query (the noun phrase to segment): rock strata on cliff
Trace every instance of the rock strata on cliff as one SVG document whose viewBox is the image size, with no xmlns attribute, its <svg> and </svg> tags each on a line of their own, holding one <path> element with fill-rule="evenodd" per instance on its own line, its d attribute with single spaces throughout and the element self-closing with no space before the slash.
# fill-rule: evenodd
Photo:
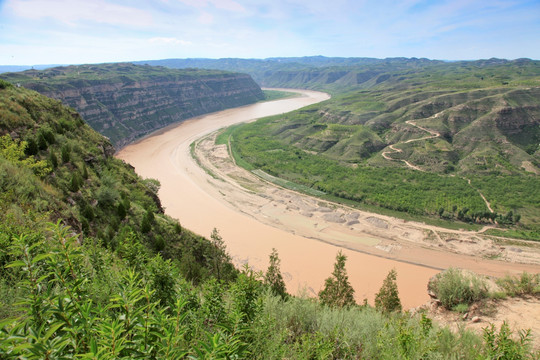
<svg viewBox="0 0 540 360">
<path fill-rule="evenodd" d="M 2 78 L 61 101 L 79 111 L 83 117 L 95 130 L 108 137 L 117 148 L 121 147 L 138 138 L 168 125 L 194 116 L 248 104 L 261 100 L 264 96 L 259 86 L 246 74 L 212 70 L 186 69 L 180 70 L 149 66 L 141 66 L 130 64 L 103 64 L 60 67 L 44 70 L 30 70 L 19 73 L 2 74 Z"/>
</svg>

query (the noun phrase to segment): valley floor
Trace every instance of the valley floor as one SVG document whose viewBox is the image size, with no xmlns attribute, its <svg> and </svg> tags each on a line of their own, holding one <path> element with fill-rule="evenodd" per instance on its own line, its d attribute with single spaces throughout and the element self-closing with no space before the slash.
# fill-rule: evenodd
<svg viewBox="0 0 540 360">
<path fill-rule="evenodd" d="M 179 219 L 182 225 L 202 235 L 209 236 L 214 226 L 219 230 L 237 266 L 247 263 L 256 270 L 265 270 L 268 265 L 268 257 L 273 248 L 277 249 L 282 262 L 281 268 L 289 291 L 296 294 L 316 295 L 331 272 L 336 254 L 341 248 L 348 257 L 347 266 L 350 281 L 356 292 L 356 300 L 361 303 L 366 298 L 371 304 L 387 273 L 392 269 L 397 270 L 400 296 L 405 308 L 418 307 L 429 300 L 426 289 L 428 280 L 440 270 L 451 266 L 469 269 L 479 273 L 497 276 L 525 271 L 540 272 L 540 244 L 521 242 L 515 245 L 500 245 L 497 239 L 474 232 L 449 230 L 356 210 L 278 187 L 235 165 L 230 158 L 225 145 L 216 146 L 212 133 L 221 128 L 240 122 L 289 111 L 328 98 L 326 94 L 303 91 L 303 97 L 257 104 L 212 114 L 184 122 L 122 149 L 117 156 L 131 164 L 141 176 L 156 178 L 161 182 L 160 198 L 167 214 Z M 197 140 L 193 150 L 197 163 L 190 153 L 190 145 Z"/>
<path fill-rule="evenodd" d="M 482 235 L 489 225 L 478 231 L 453 230 L 362 211 L 281 188 L 234 164 L 226 146 L 215 144 L 215 133 L 202 139 L 196 143 L 195 156 L 198 162 L 215 177 L 208 181 L 215 187 L 217 196 L 239 211 L 249 214 L 264 223 L 307 237 L 330 243 L 353 250 L 437 269 L 445 269 L 451 266 L 465 268 L 481 274 L 496 276 L 523 271 L 536 272 L 540 271 L 540 243 L 521 241 L 507 245 L 503 239 Z"/>
</svg>

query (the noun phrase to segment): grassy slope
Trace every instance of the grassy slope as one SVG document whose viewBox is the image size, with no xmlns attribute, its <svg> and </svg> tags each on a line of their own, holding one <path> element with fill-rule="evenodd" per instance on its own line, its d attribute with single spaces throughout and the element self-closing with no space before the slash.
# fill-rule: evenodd
<svg viewBox="0 0 540 360">
<path fill-rule="evenodd" d="M 296 112 L 246 125 L 234 132 L 234 145 L 238 153 L 256 168 L 261 168 L 273 175 L 319 189 L 340 197 L 396 210 L 450 219 L 460 217 L 469 219 L 487 215 L 488 210 L 477 190 L 485 195 L 497 213 L 505 215 L 510 211 L 521 214 L 521 224 L 529 228 L 528 237 L 536 238 L 539 217 L 538 178 L 530 169 L 540 170 L 540 151 L 538 147 L 540 136 L 540 65 L 535 61 L 485 61 L 444 64 L 432 64 L 407 70 L 387 66 L 384 80 L 365 88 L 352 91 L 346 85 L 336 92 L 336 84 L 317 83 L 318 88 L 330 88 L 335 94 L 331 100 Z M 391 152 L 392 161 L 384 159 L 381 155 L 391 143 L 403 152 Z M 420 127 L 440 133 L 440 137 L 415 141 L 430 136 L 428 132 L 405 122 L 410 120 Z M 400 159 L 406 160 L 427 172 L 410 171 Z M 459 215 L 460 210 L 465 210 L 469 216 Z M 529 170 L 522 168 L 523 163 L 529 164 Z M 382 71 L 380 63 L 374 67 Z"/>
<path fill-rule="evenodd" d="M 368 306 L 334 310 L 309 299 L 291 298 L 284 300 L 269 293 L 256 274 L 248 270 L 238 275 L 232 271 L 222 250 L 179 226 L 177 222 L 163 215 L 156 194 L 157 184 L 152 180 L 142 181 L 129 166 L 113 158 L 109 142 L 89 128 L 76 113 L 56 101 L 0 81 L 0 295 L 0 355 L 1 359 L 22 358 L 102 358 L 107 359 L 158 358 L 162 359 L 205 358 L 303 359 L 308 358 L 455 358 L 472 359 L 493 354 L 494 346 L 465 331 L 454 334 L 433 324 L 430 319 L 406 314 L 381 314 Z M 509 352 L 535 356 L 524 346 L 515 344 L 504 334 L 495 332 L 495 342 L 504 340 Z M 214 243 L 219 245 L 219 236 L 214 236 Z"/>
<path fill-rule="evenodd" d="M 160 184 L 152 180 L 143 180 L 125 163 L 113 157 L 114 150 L 108 140 L 91 129 L 76 112 L 63 106 L 60 102 L 37 94 L 33 91 L 8 86 L 0 91 L 0 135 L 4 136 L 0 182 L 2 193 L 0 200 L 1 216 L 3 221 L 30 213 L 53 222 L 60 220 L 89 241 L 96 241 L 111 249 L 122 248 L 129 239 L 135 239 L 142 246 L 141 251 L 152 253 L 160 252 L 165 258 L 173 258 L 181 262 L 187 278 L 194 281 L 200 281 L 208 276 L 209 269 L 207 256 L 213 249 L 206 240 L 181 227 L 178 222 L 164 215 L 157 193 Z M 7 149 L 18 145 L 23 151 L 22 156 L 11 156 L 11 163 L 6 157 Z M 30 165 L 20 166 L 30 154 L 32 161 L 43 165 L 39 173 Z"/>
</svg>

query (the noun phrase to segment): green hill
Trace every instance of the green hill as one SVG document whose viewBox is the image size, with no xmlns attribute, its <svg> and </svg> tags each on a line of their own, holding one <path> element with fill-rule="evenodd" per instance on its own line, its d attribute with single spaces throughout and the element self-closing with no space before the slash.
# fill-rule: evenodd
<svg viewBox="0 0 540 360">
<path fill-rule="evenodd" d="M 47 96 L 60 100 L 65 104 L 74 108 L 80 113 L 92 128 L 109 138 L 116 147 L 122 146 L 153 131 L 173 123 L 202 114 L 253 103 L 262 100 L 264 96 L 260 88 L 248 75 L 214 70 L 188 69 L 180 70 L 157 67 L 118 63 L 114 64 L 84 65 L 50 68 L 43 70 L 29 70 L 22 72 L 1 74 L 0 78 L 39 92 Z"/>
<path fill-rule="evenodd" d="M 192 233 L 164 214 L 156 193 L 159 185 L 155 180 L 141 180 L 129 166 L 111 156 L 114 150 L 109 141 L 91 129 L 76 112 L 57 101 L 0 80 L 0 359 L 42 359 L 65 358 L 103 359 L 273 359 L 338 358 L 342 359 L 433 358 L 456 358 L 471 359 L 499 356 L 530 358 L 536 356 L 527 343 L 529 336 L 514 341 L 508 328 L 485 330 L 485 339 L 465 331 L 454 333 L 433 323 L 428 317 L 401 313 L 391 272 L 381 289 L 376 308 L 355 305 L 351 298 L 353 290 L 349 285 L 347 305 L 341 309 L 339 295 L 334 290 L 347 283 L 344 256 L 338 256 L 333 275 L 328 279 L 323 301 L 290 297 L 282 292 L 273 293 L 281 279 L 278 254 L 272 254 L 272 265 L 264 276 L 245 268 L 241 273 L 233 268 L 218 232 L 213 233 L 210 241 Z"/>
<path fill-rule="evenodd" d="M 59 102 L 22 88 L 17 88 L 2 81 L 0 92 L 0 134 L 1 138 L 0 159 L 0 211 L 2 242 L 2 266 L 6 265 L 10 234 L 16 232 L 19 225 L 30 226 L 40 231 L 45 222 L 56 222 L 60 220 L 77 234 L 81 242 L 87 241 L 114 250 L 127 246 L 137 246 L 139 251 L 147 255 L 160 253 L 164 258 L 169 258 L 184 264 L 186 278 L 198 282 L 208 277 L 207 258 L 211 246 L 205 239 L 182 228 L 178 222 L 164 215 L 157 193 L 160 184 L 153 179 L 142 180 L 129 165 L 113 157 L 114 149 L 108 140 L 90 128 L 76 111 L 64 106 Z"/>
<path fill-rule="evenodd" d="M 469 222 L 509 224 L 520 223 L 523 237 L 540 239 L 538 228 L 540 209 L 539 187 L 540 158 L 540 62 L 528 60 L 494 60 L 452 63 L 410 61 L 368 64 L 363 67 L 379 73 L 361 84 L 326 82 L 320 77 L 294 85 L 330 90 L 334 95 L 331 100 L 298 111 L 240 127 L 233 132 L 235 153 L 254 166 L 273 175 L 317 189 L 342 199 L 351 200 L 360 205 L 412 214 Z M 314 69 L 300 75 L 305 80 Z M 331 70 L 322 70 L 327 80 Z M 359 71 L 352 65 L 348 72 Z"/>
</svg>

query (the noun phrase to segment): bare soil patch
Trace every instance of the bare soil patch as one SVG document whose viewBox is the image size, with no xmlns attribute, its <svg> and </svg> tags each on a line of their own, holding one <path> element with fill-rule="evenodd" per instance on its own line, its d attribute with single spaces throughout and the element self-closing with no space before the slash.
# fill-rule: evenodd
<svg viewBox="0 0 540 360">
<path fill-rule="evenodd" d="M 438 323 L 443 326 L 447 326 L 455 332 L 462 328 L 468 329 L 482 335 L 484 329 L 492 324 L 499 330 L 504 321 L 509 325 L 515 336 L 518 336 L 520 331 L 530 329 L 534 348 L 540 351 L 540 299 L 532 296 L 527 297 L 509 298 L 502 300 L 489 300 L 473 305 L 467 313 L 459 313 L 447 310 L 442 307 L 437 305 L 435 301 L 431 301 L 415 311 L 426 311 L 427 315 Z"/>
</svg>

